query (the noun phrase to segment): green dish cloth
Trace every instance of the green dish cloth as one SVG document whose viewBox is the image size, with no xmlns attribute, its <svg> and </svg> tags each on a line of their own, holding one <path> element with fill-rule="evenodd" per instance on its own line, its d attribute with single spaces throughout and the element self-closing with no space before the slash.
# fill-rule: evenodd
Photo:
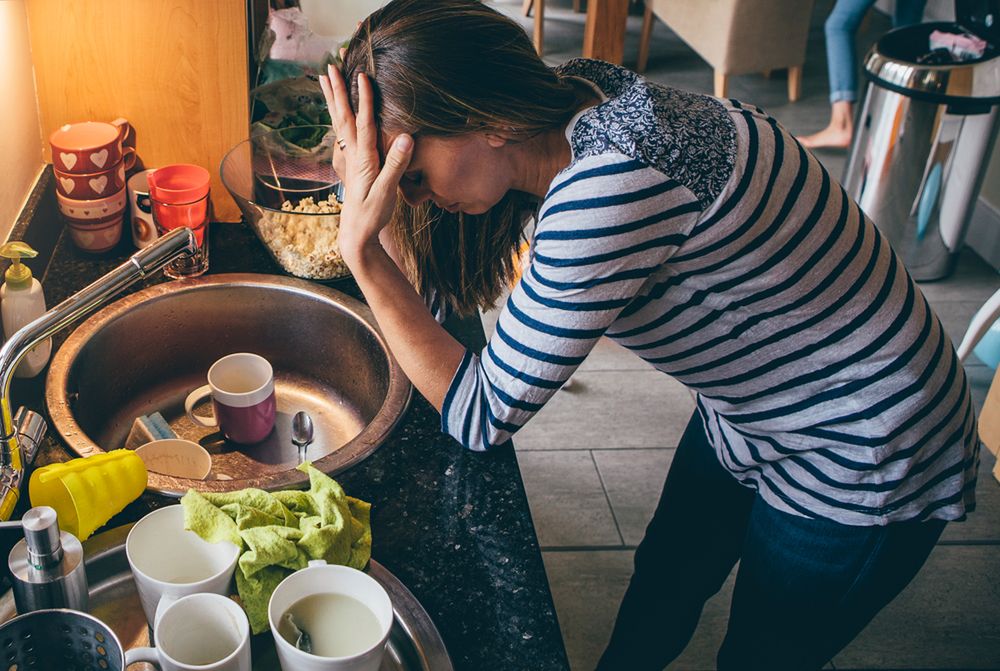
<svg viewBox="0 0 1000 671">
<path fill-rule="evenodd" d="M 305 568 L 310 560 L 322 559 L 331 564 L 345 565 L 361 570 L 367 565 L 371 554 L 370 504 L 348 496 L 336 481 L 307 463 L 298 467 L 309 475 L 310 487 L 307 491 L 279 491 L 271 493 L 253 488 L 224 493 L 200 493 L 191 489 L 180 499 L 184 509 L 185 527 L 209 542 L 231 541 L 242 549 L 235 574 L 237 590 L 255 635 L 269 629 L 267 607 L 272 592 L 283 579 L 296 570 Z"/>
</svg>

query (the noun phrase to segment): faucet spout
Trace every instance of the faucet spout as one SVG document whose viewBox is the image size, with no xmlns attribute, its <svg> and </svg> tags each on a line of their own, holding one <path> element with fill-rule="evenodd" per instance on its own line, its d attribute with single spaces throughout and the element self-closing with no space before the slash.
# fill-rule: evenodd
<svg viewBox="0 0 1000 671">
<path fill-rule="evenodd" d="M 14 424 L 10 394 L 10 387 L 14 372 L 23 357 L 35 346 L 94 311 L 133 283 L 159 270 L 174 259 L 197 252 L 198 246 L 193 232 L 188 228 L 179 228 L 168 233 L 149 246 L 135 253 L 124 263 L 65 300 L 12 335 L 0 349 L 0 439 L 0 520 L 9 519 L 18 500 L 24 466 L 18 445 L 18 427 Z"/>
</svg>

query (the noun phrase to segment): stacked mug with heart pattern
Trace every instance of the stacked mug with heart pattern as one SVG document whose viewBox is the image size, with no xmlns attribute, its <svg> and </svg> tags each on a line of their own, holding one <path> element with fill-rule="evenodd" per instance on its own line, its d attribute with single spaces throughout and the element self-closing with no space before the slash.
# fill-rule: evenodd
<svg viewBox="0 0 1000 671">
<path fill-rule="evenodd" d="M 64 125 L 50 135 L 58 208 L 76 246 L 84 251 L 95 253 L 108 251 L 118 243 L 122 234 L 124 216 L 127 204 L 126 173 L 135 163 L 135 149 L 126 143 L 132 129 L 126 120 L 118 119 L 110 123 L 91 121 Z"/>
</svg>

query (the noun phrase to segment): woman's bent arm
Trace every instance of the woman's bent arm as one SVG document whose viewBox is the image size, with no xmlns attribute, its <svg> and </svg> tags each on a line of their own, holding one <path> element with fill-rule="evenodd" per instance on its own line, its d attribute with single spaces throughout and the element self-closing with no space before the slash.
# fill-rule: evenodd
<svg viewBox="0 0 1000 671">
<path fill-rule="evenodd" d="M 424 301 L 381 245 L 372 245 L 364 248 L 351 265 L 355 279 L 366 298 L 387 341 L 391 350 L 405 373 L 414 385 L 435 408 L 440 410 L 452 378 L 466 352 L 465 348 L 450 335 L 432 316 Z"/>
</svg>

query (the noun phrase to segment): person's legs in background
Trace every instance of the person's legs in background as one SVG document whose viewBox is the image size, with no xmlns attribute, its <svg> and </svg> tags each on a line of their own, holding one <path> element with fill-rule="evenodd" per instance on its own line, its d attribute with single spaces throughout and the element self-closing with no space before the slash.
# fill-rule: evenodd
<svg viewBox="0 0 1000 671">
<path fill-rule="evenodd" d="M 733 596 L 727 634 L 717 659 L 719 671 L 807 671 L 819 669 L 847 644 L 912 580 L 931 552 L 946 523 L 940 520 L 896 523 L 885 526 L 853 527 L 822 519 L 810 519 L 777 511 L 758 498 L 754 503 Z"/>
<path fill-rule="evenodd" d="M 799 138 L 800 143 L 807 148 L 848 148 L 853 138 L 854 106 L 857 95 L 857 69 L 855 46 L 855 35 L 865 14 L 873 4 L 875 0 L 838 0 L 824 25 L 830 89 L 831 118 L 827 127 L 815 134 Z M 896 0 L 893 15 L 893 28 L 921 22 L 926 0 Z"/>
<path fill-rule="evenodd" d="M 677 449 L 656 511 L 635 554 L 635 570 L 621 605 L 611 639 L 597 669 L 605 671 L 628 671 L 660 670 L 681 653 L 694 632 L 705 601 L 719 590 L 738 560 L 755 494 L 754 490 L 741 485 L 719 462 L 714 450 L 708 443 L 700 415 L 696 412 L 689 423 Z"/>
<path fill-rule="evenodd" d="M 876 0 L 838 0 L 824 25 L 830 89 L 831 119 L 827 127 L 815 134 L 799 138 L 800 143 L 807 148 L 829 147 L 844 148 L 849 147 L 853 134 L 853 109 L 857 94 L 857 67 L 855 49 L 855 34 L 865 14 Z"/>
</svg>

